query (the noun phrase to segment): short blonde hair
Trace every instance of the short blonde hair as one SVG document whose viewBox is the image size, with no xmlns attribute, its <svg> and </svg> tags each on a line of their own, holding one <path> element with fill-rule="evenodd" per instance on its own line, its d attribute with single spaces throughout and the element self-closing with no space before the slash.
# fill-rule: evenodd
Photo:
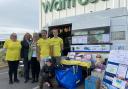
<svg viewBox="0 0 128 89">
<path fill-rule="evenodd" d="M 12 33 L 10 36 L 10 38 L 11 40 L 13 36 L 16 36 L 17 39 L 17 34 L 16 33 Z"/>
</svg>

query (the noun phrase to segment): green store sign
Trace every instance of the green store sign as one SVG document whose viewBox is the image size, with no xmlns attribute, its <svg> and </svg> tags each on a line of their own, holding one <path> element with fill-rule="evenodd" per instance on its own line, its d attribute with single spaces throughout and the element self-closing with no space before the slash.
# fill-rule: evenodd
<svg viewBox="0 0 128 89">
<path fill-rule="evenodd" d="M 100 0 L 49 0 L 51 1 L 42 2 L 42 5 L 45 13 L 52 12 L 54 10 L 59 11 L 67 9 L 71 9 L 72 7 L 76 7 L 76 5 L 77 3 L 83 6 L 88 4 L 89 3 L 96 3 Z M 106 0 L 101 0 L 104 1 L 108 1 Z"/>
</svg>

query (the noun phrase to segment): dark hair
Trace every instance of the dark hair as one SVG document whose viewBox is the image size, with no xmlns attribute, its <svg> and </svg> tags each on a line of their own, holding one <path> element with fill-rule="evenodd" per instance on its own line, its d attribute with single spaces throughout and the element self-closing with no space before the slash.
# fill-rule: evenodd
<svg viewBox="0 0 128 89">
<path fill-rule="evenodd" d="M 42 36 L 40 32 L 39 34 L 39 38 L 43 37 Z"/>
<path fill-rule="evenodd" d="M 28 35 L 29 35 L 29 39 L 27 40 L 30 40 L 31 36 L 31 34 L 30 33 L 26 33 L 23 38 L 23 40 L 25 40 L 25 36 Z"/>
<path fill-rule="evenodd" d="M 47 30 L 41 30 L 41 34 L 42 32 L 46 32 L 47 34 Z"/>
<path fill-rule="evenodd" d="M 54 30 L 58 31 L 58 29 L 56 28 L 51 29 Z"/>
</svg>

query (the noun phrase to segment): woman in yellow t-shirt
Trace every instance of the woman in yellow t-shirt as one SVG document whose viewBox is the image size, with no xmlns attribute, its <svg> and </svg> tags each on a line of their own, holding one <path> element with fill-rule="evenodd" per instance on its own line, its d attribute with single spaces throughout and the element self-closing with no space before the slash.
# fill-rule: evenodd
<svg viewBox="0 0 128 89">
<path fill-rule="evenodd" d="M 5 59 L 7 60 L 9 69 L 9 84 L 13 84 L 13 78 L 12 80 L 13 77 L 13 73 L 14 75 L 14 82 L 17 82 L 18 84 L 19 81 L 17 77 L 17 71 L 20 57 L 20 53 L 21 47 L 20 41 L 17 40 L 17 34 L 16 33 L 12 33 L 9 40 L 6 40 L 4 44 L 3 48 L 6 49 L 6 58 Z"/>
</svg>

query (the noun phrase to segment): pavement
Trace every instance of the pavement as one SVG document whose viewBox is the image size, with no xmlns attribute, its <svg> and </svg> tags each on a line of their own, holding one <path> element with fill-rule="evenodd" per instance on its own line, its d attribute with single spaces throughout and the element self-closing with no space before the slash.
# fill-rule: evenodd
<svg viewBox="0 0 128 89">
<path fill-rule="evenodd" d="M 20 83 L 15 83 L 11 85 L 9 85 L 8 80 L 8 68 L 2 68 L 4 69 L 0 69 L 0 89 L 33 89 L 39 84 L 37 83 L 32 84 L 30 80 L 29 82 L 25 84 L 24 82 L 24 78 L 23 77 L 19 77 Z M 84 89 L 84 85 L 81 85 L 81 86 L 76 89 Z M 60 88 L 56 87 L 53 89 L 63 89 L 65 88 Z"/>
<path fill-rule="evenodd" d="M 7 68 L 8 64 L 7 66 L 7 63 L 1 63 L 0 61 L 0 70 L 6 68 Z"/>
<path fill-rule="evenodd" d="M 0 72 L 0 89 L 32 89 L 37 86 L 37 83 L 33 84 L 32 85 L 31 81 L 25 84 L 24 81 L 24 79 L 20 77 L 19 76 L 20 83 L 15 83 L 11 85 L 9 85 L 8 80 L 8 70 L 6 67 L 5 69 L 1 69 Z"/>
</svg>

